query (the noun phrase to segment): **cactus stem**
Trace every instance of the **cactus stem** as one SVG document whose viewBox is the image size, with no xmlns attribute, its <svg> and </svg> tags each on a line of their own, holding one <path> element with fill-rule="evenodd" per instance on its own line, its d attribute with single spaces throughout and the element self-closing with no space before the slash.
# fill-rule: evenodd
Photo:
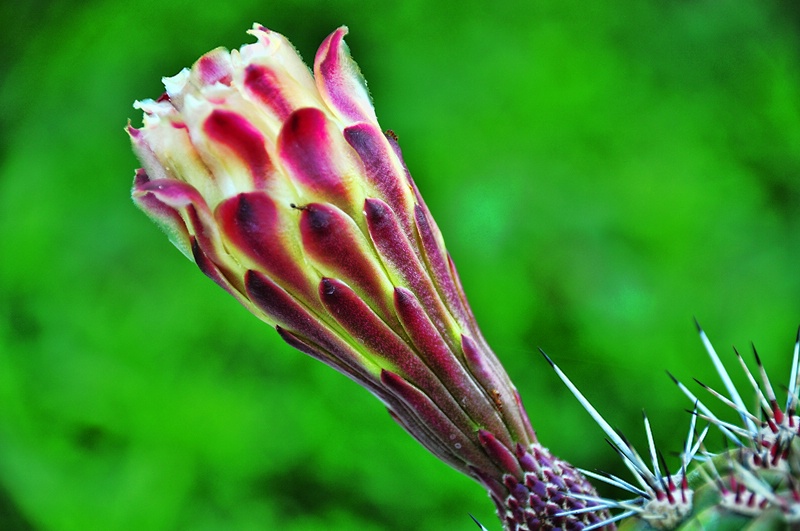
<svg viewBox="0 0 800 531">
<path fill-rule="evenodd" d="M 587 476 L 601 481 L 617 488 L 628 491 L 639 496 L 646 496 L 647 492 L 616 476 L 605 472 L 599 473 L 584 469 L 579 469 L 580 472 Z"/>
<path fill-rule="evenodd" d="M 593 419 L 607 435 L 610 443 L 619 452 L 626 457 L 626 465 L 637 478 L 643 475 L 651 475 L 646 465 L 641 460 L 638 455 L 631 451 L 629 444 L 611 427 L 589 401 L 577 388 L 566 375 L 552 360 L 544 351 L 540 349 L 541 353 L 545 358 L 565 385 L 572 393 Z"/>
<path fill-rule="evenodd" d="M 623 435 L 615 431 L 558 366 L 541 350 L 545 358 L 559 377 L 608 437 L 607 441 L 621 457 L 640 485 L 641 489 L 615 476 L 597 474 L 583 471 L 586 475 L 635 494 L 635 498 L 628 500 L 618 501 L 594 497 L 590 500 L 608 510 L 622 509 L 622 512 L 609 518 L 596 526 L 606 525 L 634 515 L 646 521 L 655 529 L 671 529 L 686 518 L 692 509 L 693 490 L 689 486 L 686 476 L 687 465 L 694 459 L 696 451 L 700 448 L 707 429 L 701 435 L 696 444 L 692 444 L 696 422 L 694 418 L 690 423 L 690 429 L 681 459 L 680 471 L 674 475 L 670 473 L 662 454 L 656 447 L 648 416 L 643 411 L 643 421 L 648 442 L 648 449 L 652 466 L 652 470 Z M 585 497 L 572 494 L 576 498 L 584 501 Z"/>
<path fill-rule="evenodd" d="M 747 432 L 734 425 L 725 422 L 720 419 L 706 406 L 683 384 L 674 376 L 667 371 L 668 375 L 678 387 L 695 405 L 696 410 L 694 414 L 699 417 L 717 426 L 719 430 L 735 444 L 740 447 L 744 445 L 734 432 L 739 432 L 740 435 L 747 436 Z M 703 413 L 702 415 L 698 414 L 697 410 Z"/>
<path fill-rule="evenodd" d="M 642 415 L 649 447 L 653 471 L 658 481 L 661 481 L 662 479 L 658 462 L 654 440 L 650 423 L 646 414 L 643 409 Z"/>
<path fill-rule="evenodd" d="M 748 411 L 733 382 L 706 334 L 700 326 L 696 319 L 695 321 L 700 338 L 707 352 L 732 400 L 736 405 L 743 422 L 751 432 L 756 433 L 758 430 L 753 422 L 745 413 Z"/>
<path fill-rule="evenodd" d="M 756 390 L 756 393 L 762 400 L 767 402 L 766 409 L 770 409 L 775 420 L 779 425 L 783 420 L 783 412 L 779 406 L 771 383 L 755 347 L 753 344 L 752 349 L 764 388 L 764 393 L 755 382 L 751 372 L 747 369 L 746 364 L 743 368 L 751 382 L 752 387 Z"/>
<path fill-rule="evenodd" d="M 762 408 L 775 410 L 775 406 L 777 406 L 774 393 L 768 381 L 762 364 L 754 346 L 753 345 L 753 350 L 758 367 L 762 377 L 762 381 L 766 381 L 768 387 L 769 401 L 767 399 L 757 383 L 752 373 L 748 368 L 743 358 L 736 348 L 733 349 L 741 366 L 743 371 L 747 377 L 750 384 L 756 391 L 757 398 L 761 404 Z"/>
<path fill-rule="evenodd" d="M 759 428 L 756 423 L 762 424 L 762 421 L 756 416 L 752 414 L 746 409 L 740 409 L 739 405 L 729 399 L 709 386 L 698 380 L 694 379 L 695 382 L 723 403 L 736 410 L 740 417 L 746 421 L 747 426 L 744 434 L 749 438 L 753 438 L 757 436 L 759 432 Z"/>
<path fill-rule="evenodd" d="M 790 426 L 794 428 L 793 421 L 794 414 L 797 408 L 798 392 L 798 384 L 800 380 L 800 367 L 797 365 L 800 360 L 800 328 L 799 326 L 793 352 L 793 358 L 790 375 L 790 379 L 788 389 L 788 393 L 786 405 L 786 412 L 790 419 Z"/>
<path fill-rule="evenodd" d="M 610 474 L 579 470 L 587 477 L 601 481 L 632 494 L 633 498 L 619 501 L 584 495 L 572 495 L 578 500 L 589 500 L 608 511 L 617 513 L 587 530 L 611 524 L 632 516 L 645 525 L 633 529 L 684 529 L 710 518 L 714 503 L 737 518 L 750 518 L 765 525 L 800 524 L 800 483 L 796 478 L 800 470 L 800 444 L 795 441 L 800 432 L 800 419 L 797 415 L 800 383 L 800 330 L 795 343 L 785 409 L 781 409 L 772 384 L 754 346 L 755 371 L 751 370 L 738 351 L 733 350 L 749 384 L 746 391 L 752 392 L 758 406 L 752 410 L 745 407 L 740 393 L 707 336 L 698 325 L 701 340 L 726 390 L 724 394 L 699 381 L 695 381 L 723 404 L 734 409 L 741 420 L 740 426 L 721 419 L 672 374 L 668 374 L 682 392 L 693 402 L 688 433 L 681 452 L 679 470 L 673 475 L 656 445 L 650 420 L 643 411 L 643 422 L 648 446 L 647 463 L 621 433 L 617 433 L 547 354 L 542 353 L 557 375 L 606 434 L 608 443 L 619 455 L 636 480 L 634 484 Z M 719 455 L 705 450 L 704 441 L 712 425 L 723 434 L 726 448 Z M 718 494 L 715 502 L 709 497 L 705 484 Z M 700 463 L 689 478 L 687 471 L 692 462 Z M 698 418 L 709 423 L 697 434 Z M 694 505 L 696 488 L 698 506 Z M 735 445 L 732 449 L 726 447 L 731 443 Z M 568 516 L 576 511 L 562 513 Z"/>
<path fill-rule="evenodd" d="M 572 495 L 577 499 L 593 503 L 595 508 L 602 507 L 606 510 L 610 510 L 622 508 L 627 510 L 612 516 L 604 520 L 583 528 L 582 531 L 589 531 L 609 526 L 614 523 L 640 513 L 641 509 L 638 507 L 633 507 L 625 503 L 610 499 L 592 496 Z M 589 508 L 582 508 L 561 513 L 561 515 L 573 515 L 587 512 Z"/>
</svg>

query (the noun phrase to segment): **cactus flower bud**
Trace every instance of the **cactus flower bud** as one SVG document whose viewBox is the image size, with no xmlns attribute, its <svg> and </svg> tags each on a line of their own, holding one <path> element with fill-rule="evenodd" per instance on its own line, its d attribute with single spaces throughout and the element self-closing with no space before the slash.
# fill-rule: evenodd
<svg viewBox="0 0 800 531">
<path fill-rule="evenodd" d="M 127 129 L 143 168 L 136 171 L 132 196 L 139 207 L 166 230 L 174 244 L 204 272 L 254 314 L 273 327 L 288 344 L 328 364 L 368 389 L 386 405 L 392 417 L 437 457 L 486 486 L 507 529 L 579 529 L 602 520 L 585 499 L 595 491 L 575 469 L 551 455 L 537 440 L 514 386 L 479 331 L 439 231 L 406 168 L 394 133 L 381 131 L 365 83 L 344 42 L 347 28 L 339 28 L 326 38 L 317 52 L 312 75 L 286 38 L 257 25 L 249 32 L 258 40 L 236 51 L 214 50 L 174 77 L 164 79 L 166 94 L 134 104 L 144 112 L 143 127 Z"/>
</svg>

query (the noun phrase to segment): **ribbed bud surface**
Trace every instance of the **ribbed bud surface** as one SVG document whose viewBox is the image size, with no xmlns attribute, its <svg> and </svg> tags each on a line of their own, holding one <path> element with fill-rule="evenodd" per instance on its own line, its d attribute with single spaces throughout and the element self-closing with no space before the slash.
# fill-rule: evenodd
<svg viewBox="0 0 800 531">
<path fill-rule="evenodd" d="M 366 387 L 387 406 L 393 418 L 436 456 L 487 486 L 509 529 L 579 528 L 594 517 L 589 513 L 564 519 L 553 512 L 578 502 L 567 500 L 568 491 L 590 493 L 590 486 L 567 464 L 551 457 L 537 442 L 514 386 L 479 332 L 441 235 L 406 168 L 394 133 L 381 131 L 363 79 L 344 42 L 345 28 L 336 29 L 319 47 L 312 74 L 284 37 L 258 25 L 250 32 L 258 41 L 233 51 L 217 49 L 201 57 L 193 67 L 165 80 L 165 95 L 135 104 L 144 111 L 144 127 L 127 129 L 143 167 L 136 174 L 132 195 L 138 206 L 165 229 L 174 243 L 205 273 L 262 320 L 273 326 L 288 344 L 324 362 Z"/>
</svg>

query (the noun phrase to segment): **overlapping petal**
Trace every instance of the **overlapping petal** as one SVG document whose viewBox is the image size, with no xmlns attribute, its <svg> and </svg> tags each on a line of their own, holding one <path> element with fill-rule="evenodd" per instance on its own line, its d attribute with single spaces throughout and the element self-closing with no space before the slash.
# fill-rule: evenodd
<svg viewBox="0 0 800 531">
<path fill-rule="evenodd" d="M 172 241 L 210 277 L 277 332 L 290 345 L 334 367 L 371 391 L 388 407 L 392 417 L 438 457 L 487 486 L 500 508 L 507 476 L 525 481 L 521 464 L 538 445 L 513 385 L 480 333 L 440 233 L 402 159 L 395 134 L 380 130 L 364 79 L 343 40 L 348 29 L 338 28 L 321 44 L 311 73 L 286 38 L 256 24 L 251 32 L 257 41 L 230 52 L 218 48 L 201 57 L 192 67 L 164 80 L 166 93 L 158 99 L 135 103 L 144 113 L 142 128 L 127 127 L 134 149 L 145 167 L 136 173 L 133 194 L 136 204 L 165 229 Z"/>
<path fill-rule="evenodd" d="M 343 40 L 347 28 L 339 28 L 324 41 L 316 57 L 313 77 L 287 39 L 258 25 L 251 32 L 258 41 L 231 53 L 219 48 L 200 58 L 192 68 L 166 79 L 163 98 L 136 103 L 144 112 L 144 127 L 128 129 L 135 150 L 146 168 L 138 173 L 133 192 L 138 205 L 167 229 L 173 241 L 209 276 L 261 318 L 275 326 L 288 343 L 336 367 L 378 394 L 398 419 L 429 447 L 447 448 L 447 460 L 462 470 L 487 464 L 479 430 L 489 430 L 507 446 L 520 438 L 530 444 L 534 434 L 519 423 L 519 416 L 503 411 L 514 407 L 512 386 L 481 338 L 464 299 L 440 235 L 402 161 L 394 135 L 380 132 L 365 83 Z"/>
<path fill-rule="evenodd" d="M 314 65 L 315 78 L 319 91 L 328 105 L 342 122 L 349 123 L 364 121 L 377 123 L 372 103 L 367 89 L 366 82 L 358 66 L 352 58 L 344 39 L 348 31 L 347 27 L 340 27 L 324 40 L 316 55 Z"/>
</svg>

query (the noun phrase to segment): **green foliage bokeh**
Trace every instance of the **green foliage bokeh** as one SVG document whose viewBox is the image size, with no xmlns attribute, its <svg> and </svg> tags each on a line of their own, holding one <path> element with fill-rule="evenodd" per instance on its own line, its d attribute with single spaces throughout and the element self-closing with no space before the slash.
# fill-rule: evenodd
<svg viewBox="0 0 800 531">
<path fill-rule="evenodd" d="M 322 38 L 342 23 L 350 27 L 349 45 L 369 82 L 381 124 L 396 131 L 412 174 L 438 220 L 482 329 L 516 382 L 543 443 L 583 468 L 619 469 L 601 434 L 536 353 L 540 345 L 557 361 L 615 426 L 642 445 L 641 408 L 646 408 L 664 453 L 679 449 L 690 406 L 663 373 L 666 368 L 687 382 L 693 376 L 719 387 L 692 327 L 695 315 L 729 361 L 732 343 L 745 352 L 753 340 L 774 378 L 785 383 L 800 307 L 800 29 L 797 6 L 791 1 L 597 2 L 549 0 L 503 4 L 412 2 L 213 1 L 28 2 L 2 4 L 0 82 L 0 530 L 188 530 L 247 529 L 408 530 L 475 529 L 467 513 L 496 529 L 492 506 L 479 487 L 435 460 L 392 422 L 381 406 L 355 384 L 290 348 L 193 267 L 129 201 L 129 188 L 136 162 L 122 128 L 141 119 L 131 102 L 161 93 L 160 76 L 173 74 L 215 46 L 238 47 L 254 20 L 287 35 L 309 62 Z"/>
</svg>

